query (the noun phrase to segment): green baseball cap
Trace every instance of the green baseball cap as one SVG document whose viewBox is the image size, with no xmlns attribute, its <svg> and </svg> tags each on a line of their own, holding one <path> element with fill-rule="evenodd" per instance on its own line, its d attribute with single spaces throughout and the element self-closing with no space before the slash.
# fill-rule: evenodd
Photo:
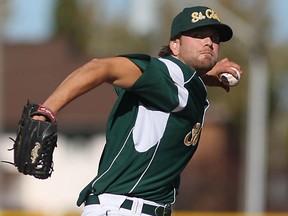
<svg viewBox="0 0 288 216">
<path fill-rule="evenodd" d="M 221 23 L 221 22 L 218 16 L 214 10 L 210 8 L 203 6 L 198 6 L 194 7 L 186 8 L 175 17 L 172 22 L 170 38 L 172 39 L 183 32 L 206 26 L 210 26 L 214 28 L 219 32 L 220 36 L 220 41 L 223 42 L 227 41 L 231 39 L 233 35 L 233 31 L 232 30 L 228 25 Z"/>
</svg>

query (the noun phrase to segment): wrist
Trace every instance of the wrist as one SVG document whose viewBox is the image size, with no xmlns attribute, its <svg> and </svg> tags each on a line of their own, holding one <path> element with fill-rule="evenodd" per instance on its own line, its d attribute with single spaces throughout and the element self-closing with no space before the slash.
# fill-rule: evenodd
<svg viewBox="0 0 288 216">
<path fill-rule="evenodd" d="M 57 121 L 56 117 L 52 111 L 48 108 L 43 106 L 44 105 L 39 105 L 38 109 L 37 110 L 37 114 L 41 115 L 47 118 L 52 122 L 53 122 Z"/>
</svg>

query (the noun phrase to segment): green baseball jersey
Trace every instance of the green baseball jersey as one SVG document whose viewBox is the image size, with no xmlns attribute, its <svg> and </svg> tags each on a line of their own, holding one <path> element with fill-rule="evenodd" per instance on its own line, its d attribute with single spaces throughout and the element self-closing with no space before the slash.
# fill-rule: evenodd
<svg viewBox="0 0 288 216">
<path fill-rule="evenodd" d="M 141 54 L 137 55 L 125 55 L 143 71 L 142 75 L 130 89 L 124 89 L 116 88 L 118 98 L 112 110 L 107 123 L 106 136 L 106 144 L 101 157 L 97 176 L 86 186 L 80 194 L 77 205 L 81 205 L 89 194 L 98 194 L 107 193 L 118 194 L 141 198 L 160 203 L 173 203 L 180 183 L 180 174 L 183 170 L 197 149 L 205 112 L 209 104 L 206 98 L 207 94 L 206 88 L 203 82 L 196 72 L 174 57 L 155 58 Z"/>
</svg>

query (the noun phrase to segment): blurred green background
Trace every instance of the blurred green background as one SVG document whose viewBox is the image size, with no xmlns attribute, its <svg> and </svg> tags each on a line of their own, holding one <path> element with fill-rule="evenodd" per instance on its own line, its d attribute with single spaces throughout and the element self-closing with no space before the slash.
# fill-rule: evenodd
<svg viewBox="0 0 288 216">
<path fill-rule="evenodd" d="M 156 56 L 161 47 L 168 44 L 171 21 L 175 15 L 185 7 L 197 5 L 211 6 L 218 14 L 222 22 L 229 24 L 234 29 L 234 37 L 230 42 L 221 44 L 221 58 L 227 57 L 241 65 L 244 72 L 239 86 L 232 88 L 229 93 L 217 88 L 208 88 L 208 94 L 211 105 L 207 113 L 201 144 L 198 151 L 183 174 L 180 193 L 175 206 L 176 211 L 265 211 L 288 212 L 288 86 L 288 31 L 287 14 L 288 2 L 284 0 L 214 0 L 189 1 L 157 0 L 58 0 L 31 0 L 27 1 L 15 0 L 0 0 L 0 125 L 1 139 L 0 160 L 12 160 L 12 153 L 5 150 L 13 145 L 7 137 L 15 135 L 20 114 L 27 99 L 40 103 L 52 92 L 67 75 L 91 59 L 112 56 L 127 53 L 144 53 Z M 14 168 L 0 163 L 0 209 L 41 210 L 45 211 L 51 209 L 62 211 L 79 210 L 75 204 L 79 191 L 95 174 L 100 153 L 105 142 L 104 138 L 105 122 L 116 97 L 111 86 L 105 85 L 88 93 L 67 106 L 59 116 L 60 132 L 59 144 L 55 158 L 55 174 L 45 182 L 40 182 L 30 177 L 20 175 Z"/>
</svg>

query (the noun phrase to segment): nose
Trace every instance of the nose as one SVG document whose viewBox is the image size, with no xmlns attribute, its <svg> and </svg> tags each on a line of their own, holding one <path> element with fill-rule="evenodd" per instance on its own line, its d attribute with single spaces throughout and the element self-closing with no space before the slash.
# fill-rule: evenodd
<svg viewBox="0 0 288 216">
<path fill-rule="evenodd" d="M 213 42 L 211 38 L 212 37 L 206 37 L 202 40 L 204 40 L 204 45 L 207 46 L 212 47 L 213 46 Z"/>
</svg>

